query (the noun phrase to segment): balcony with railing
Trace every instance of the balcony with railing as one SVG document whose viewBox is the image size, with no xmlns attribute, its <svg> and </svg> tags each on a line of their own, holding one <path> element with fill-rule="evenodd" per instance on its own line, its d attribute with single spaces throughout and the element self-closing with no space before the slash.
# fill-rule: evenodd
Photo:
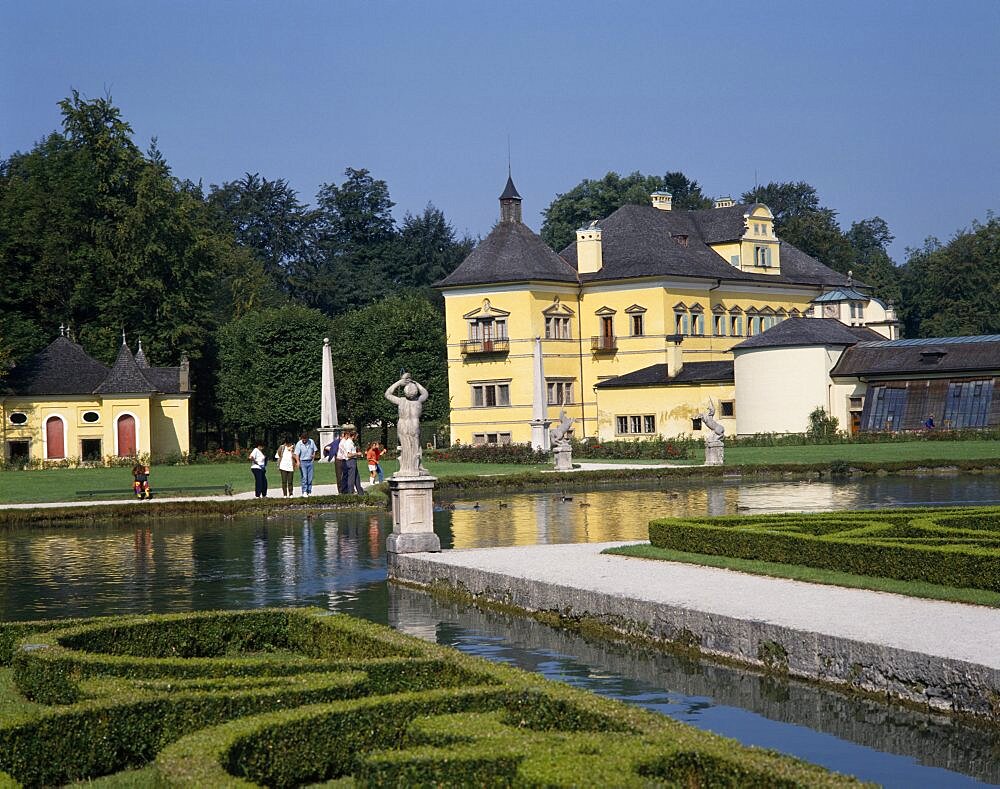
<svg viewBox="0 0 1000 789">
<path fill-rule="evenodd" d="M 610 353 L 617 351 L 617 336 L 599 335 L 591 337 L 591 351 L 597 353 Z"/>
<path fill-rule="evenodd" d="M 509 352 L 509 338 L 491 338 L 493 339 L 475 340 L 467 340 L 461 342 L 461 354 L 464 356 L 472 356 L 506 354 Z"/>
</svg>

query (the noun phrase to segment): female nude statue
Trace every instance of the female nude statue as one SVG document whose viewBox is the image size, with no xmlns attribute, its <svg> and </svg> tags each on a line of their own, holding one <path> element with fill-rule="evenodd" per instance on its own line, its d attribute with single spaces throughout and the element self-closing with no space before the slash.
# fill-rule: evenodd
<svg viewBox="0 0 1000 789">
<path fill-rule="evenodd" d="M 422 465 L 422 454 L 420 444 L 419 421 L 422 410 L 422 404 L 428 399 L 428 392 L 422 385 L 412 379 L 409 373 L 403 373 L 402 377 L 385 391 L 385 398 L 398 405 L 397 433 L 401 448 L 398 476 L 418 476 L 430 474 Z M 396 396 L 395 391 L 399 386 L 403 387 L 403 397 Z"/>
</svg>

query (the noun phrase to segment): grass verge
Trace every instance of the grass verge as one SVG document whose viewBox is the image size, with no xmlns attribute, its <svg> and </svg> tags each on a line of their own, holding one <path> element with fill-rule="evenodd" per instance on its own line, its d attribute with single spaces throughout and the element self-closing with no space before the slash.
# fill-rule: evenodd
<svg viewBox="0 0 1000 789">
<path fill-rule="evenodd" d="M 759 575 L 837 586 L 873 590 L 922 598 L 965 603 L 1000 608 L 1000 593 L 976 589 L 964 589 L 914 581 L 907 581 L 826 570 L 799 565 L 759 561 L 679 551 L 655 547 L 646 543 L 606 549 L 604 553 L 644 559 L 678 562 L 708 566 Z"/>
</svg>

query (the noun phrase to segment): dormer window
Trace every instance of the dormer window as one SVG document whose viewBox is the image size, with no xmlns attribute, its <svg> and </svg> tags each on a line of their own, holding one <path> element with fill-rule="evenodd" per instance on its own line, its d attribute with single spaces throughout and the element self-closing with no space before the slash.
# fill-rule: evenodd
<svg viewBox="0 0 1000 789">
<path fill-rule="evenodd" d="M 758 245 L 754 247 L 754 265 L 758 267 L 771 267 L 771 249 L 767 246 Z"/>
</svg>

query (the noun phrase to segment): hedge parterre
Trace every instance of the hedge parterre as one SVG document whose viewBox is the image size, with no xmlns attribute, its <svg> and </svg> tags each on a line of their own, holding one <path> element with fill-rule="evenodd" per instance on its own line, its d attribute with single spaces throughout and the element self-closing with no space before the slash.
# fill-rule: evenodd
<svg viewBox="0 0 1000 789">
<path fill-rule="evenodd" d="M 38 709 L 0 722 L 0 787 L 55 785 L 144 767 L 151 785 L 187 787 L 297 786 L 323 781 L 357 785 L 658 786 L 824 787 L 857 785 L 854 780 L 773 752 L 750 748 L 654 714 L 409 637 L 382 626 L 320 610 L 302 608 L 0 624 L 1 670 L 12 672 L 15 688 Z"/>
<path fill-rule="evenodd" d="M 973 507 L 945 509 L 920 508 L 878 511 L 693 518 L 670 518 L 651 521 L 649 529 L 651 545 L 664 549 L 798 565 L 908 581 L 920 581 L 954 587 L 1000 591 L 1000 507 Z"/>
</svg>

